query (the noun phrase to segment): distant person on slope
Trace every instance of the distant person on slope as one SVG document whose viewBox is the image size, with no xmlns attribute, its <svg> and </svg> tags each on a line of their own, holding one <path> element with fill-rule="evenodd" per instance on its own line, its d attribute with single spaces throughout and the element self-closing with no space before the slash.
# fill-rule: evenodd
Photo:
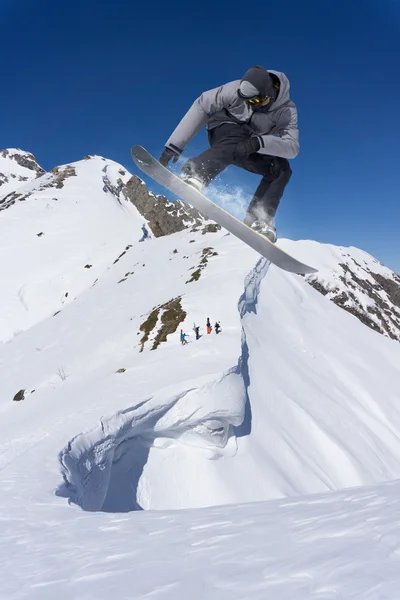
<svg viewBox="0 0 400 600">
<path fill-rule="evenodd" d="M 181 177 L 199 189 L 207 185 L 229 165 L 233 164 L 263 177 L 248 207 L 244 222 L 274 242 L 277 238 L 275 226 L 275 214 L 284 191 L 292 173 L 288 160 L 295 158 L 299 151 L 297 110 L 289 95 L 290 84 L 285 74 L 277 71 L 267 71 L 263 66 L 254 66 L 247 71 L 241 80 L 234 81 L 205 92 L 197 99 L 169 138 L 160 159 L 162 165 L 167 166 L 171 159 L 175 163 L 188 143 L 203 127 L 207 126 L 210 148 L 197 157 L 189 160 L 183 165 Z"/>
<path fill-rule="evenodd" d="M 209 317 L 208 319 L 207 317 L 206 326 L 207 334 L 211 334 L 212 328 L 210 321 Z"/>
<path fill-rule="evenodd" d="M 221 330 L 220 323 L 218 322 L 216 322 L 214 326 L 215 333 L 218 334 Z"/>
<path fill-rule="evenodd" d="M 184 345 L 188 343 L 188 340 L 187 342 L 186 337 L 189 335 L 185 333 L 184 333 L 182 329 L 180 331 L 180 340 L 182 345 Z"/>
<path fill-rule="evenodd" d="M 200 327 L 195 325 L 194 323 L 193 330 L 195 332 L 196 340 L 199 340 L 200 339 L 200 335 L 199 333 Z"/>
</svg>

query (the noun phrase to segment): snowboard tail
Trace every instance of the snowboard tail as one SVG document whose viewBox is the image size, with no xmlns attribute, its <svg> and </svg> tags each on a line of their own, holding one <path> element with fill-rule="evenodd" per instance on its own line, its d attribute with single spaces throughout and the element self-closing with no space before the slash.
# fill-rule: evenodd
<svg viewBox="0 0 400 600">
<path fill-rule="evenodd" d="M 138 168 L 158 183 L 177 195 L 195 208 L 204 216 L 216 222 L 256 251 L 272 263 L 287 271 L 300 274 L 306 274 L 315 273 L 317 270 L 293 258 L 261 234 L 255 231 L 207 198 L 204 194 L 187 183 L 163 166 L 141 146 L 134 146 L 131 150 L 131 155 Z"/>
</svg>

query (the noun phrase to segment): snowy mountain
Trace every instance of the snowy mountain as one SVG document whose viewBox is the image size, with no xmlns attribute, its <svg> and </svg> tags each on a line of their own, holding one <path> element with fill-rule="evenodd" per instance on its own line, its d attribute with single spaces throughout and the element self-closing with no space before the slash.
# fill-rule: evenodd
<svg viewBox="0 0 400 600">
<path fill-rule="evenodd" d="M 96 280 L 125 249 L 132 237 L 132 220 L 134 221 L 137 241 L 143 237 L 142 226 L 145 222 L 131 204 L 119 198 L 119 188 L 131 177 L 120 165 L 98 157 L 94 157 L 74 163 L 55 168 L 50 172 L 18 188 L 17 192 L 10 192 L 4 199 L 14 196 L 14 202 L 0 214 L 1 239 L 0 244 L 0 259 L 7 284 L 2 291 L 2 309 L 0 317 L 0 340 L 5 341 L 59 310 L 92 285 Z"/>
<path fill-rule="evenodd" d="M 0 260 L 3 269 L 0 332 L 0 455 L 1 599 L 104 598 L 187 598 L 333 598 L 395 598 L 399 588 L 400 506 L 397 480 L 400 476 L 400 346 L 396 331 L 398 277 L 364 252 L 310 242 L 279 241 L 283 248 L 320 270 L 316 277 L 303 278 L 274 268 L 241 242 L 180 203 L 172 203 L 147 191 L 143 183 L 115 162 L 99 157 L 89 157 L 23 183 L 14 202 L 0 213 Z M 205 333 L 205 318 L 221 322 L 222 333 Z M 364 312 L 386 335 L 365 326 L 360 317 Z M 342 310 L 335 296 L 347 293 L 350 310 Z M 387 319 L 387 329 L 372 308 L 379 307 Z M 180 329 L 189 334 L 187 346 L 179 344 Z M 192 323 L 200 324 L 202 337 L 196 342 Z"/>
<path fill-rule="evenodd" d="M 16 149 L 5 149 L 0 151 L 0 211 L 6 203 L 1 199 L 10 192 L 14 191 L 28 182 L 44 174 L 45 171 L 39 166 L 35 158 L 32 154 Z"/>
<path fill-rule="evenodd" d="M 339 306 L 354 315 L 363 323 L 372 329 L 400 342 L 400 277 L 369 254 L 356 248 L 347 248 L 330 246 L 326 245 L 317 249 L 316 244 L 311 242 L 314 246 L 319 272 L 315 275 L 307 277 L 307 281 L 316 289 Z"/>
</svg>

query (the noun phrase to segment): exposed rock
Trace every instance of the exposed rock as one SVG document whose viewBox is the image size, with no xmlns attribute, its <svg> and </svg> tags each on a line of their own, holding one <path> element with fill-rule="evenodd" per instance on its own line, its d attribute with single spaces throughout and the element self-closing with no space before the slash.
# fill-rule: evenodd
<svg viewBox="0 0 400 600">
<path fill-rule="evenodd" d="M 0 151 L 0 210 L 6 209 L 13 205 L 16 201 L 23 201 L 31 194 L 18 194 L 17 189 L 41 176 L 46 172 L 38 165 L 35 158 L 32 154 L 16 149 L 5 149 Z"/>
<path fill-rule="evenodd" d="M 197 268 L 193 267 L 191 269 L 195 269 L 192 274 L 190 278 L 186 283 L 190 283 L 196 281 L 198 281 L 201 275 L 201 271 L 207 266 L 209 257 L 218 256 L 218 253 L 214 251 L 212 247 L 205 247 L 201 253 L 202 257 Z M 187 256 L 183 258 L 188 258 Z"/>
<path fill-rule="evenodd" d="M 221 226 L 219 224 L 215 223 L 209 223 L 203 227 L 202 232 L 203 235 L 207 233 L 214 233 L 220 230 L 221 230 Z"/>
<path fill-rule="evenodd" d="M 19 165 L 31 170 L 36 173 L 36 178 L 42 176 L 46 171 L 40 167 L 37 162 L 33 154 L 29 153 L 25 153 L 23 154 L 16 154 L 11 156 Z M 26 181 L 29 178 L 21 178 Z"/>
<path fill-rule="evenodd" d="M 311 280 L 312 279 L 308 280 L 308 282 L 311 286 L 323 295 L 326 295 L 328 292 L 328 290 L 324 288 L 324 287 L 317 279 Z"/>
<path fill-rule="evenodd" d="M 181 322 L 185 320 L 187 313 L 182 309 L 180 296 L 164 304 L 160 307 L 161 311 L 161 326 L 157 333 L 151 350 L 155 350 L 159 344 L 166 341 L 168 335 L 175 332 Z"/>
<path fill-rule="evenodd" d="M 24 197 L 23 194 L 22 194 L 15 192 L 11 192 L 0 199 L 0 211 L 8 208 L 13 205 L 16 201 L 25 200 L 29 195 L 29 194 Z"/>
<path fill-rule="evenodd" d="M 44 174 L 45 172 L 38 164 L 34 155 L 28 152 L 23 152 L 18 149 L 4 149 L 0 151 L 0 154 L 3 158 L 7 158 L 14 161 L 19 165 L 34 172 L 37 178 Z M 21 177 L 21 179 L 25 181 L 28 180 L 28 177 Z M 0 183 L 1 186 L 1 180 Z"/>
<path fill-rule="evenodd" d="M 139 328 L 143 335 L 140 341 L 140 352 L 144 350 L 144 345 L 148 340 L 155 327 L 159 321 L 160 325 L 155 335 L 151 349 L 152 350 L 156 350 L 160 343 L 166 342 L 168 335 L 175 332 L 181 322 L 185 320 L 187 313 L 182 309 L 180 296 L 153 309 L 146 320 L 141 325 Z"/>
<path fill-rule="evenodd" d="M 64 181 L 68 178 L 72 176 L 76 176 L 75 168 L 71 165 L 65 165 L 60 167 L 58 166 L 54 167 L 50 172 L 54 175 L 55 187 L 59 189 L 64 186 Z"/>
<path fill-rule="evenodd" d="M 199 267 L 195 270 L 194 270 L 189 280 L 186 281 L 186 283 L 190 283 L 196 281 L 198 281 L 201 275 L 201 267 Z"/>
<path fill-rule="evenodd" d="M 400 341 L 400 279 L 398 275 L 386 268 L 380 263 L 371 257 L 370 263 L 364 260 L 362 265 L 348 254 L 343 256 L 343 261 L 338 263 L 337 268 L 331 277 L 338 283 L 334 287 L 331 282 L 318 274 L 305 277 L 309 284 L 340 307 L 354 315 L 364 324 L 374 330 L 395 340 Z M 381 273 L 373 272 L 381 267 Z"/>
<path fill-rule="evenodd" d="M 393 280 L 387 279 L 379 274 L 371 273 L 372 277 L 374 278 L 390 299 L 395 306 L 400 308 L 400 278 L 395 274 Z"/>
<path fill-rule="evenodd" d="M 13 401 L 20 401 L 24 400 L 25 396 L 25 389 L 20 389 L 15 395 L 13 399 Z"/>
<path fill-rule="evenodd" d="M 19 184 L 13 184 L 13 187 L 17 188 L 8 193 L 6 192 L 3 197 L 0 197 L 0 211 L 8 208 L 17 202 L 23 202 L 33 195 L 48 188 L 54 188 L 61 189 L 64 185 L 65 180 L 69 177 L 76 176 L 75 168 L 71 165 L 57 166 L 52 169 L 51 172 L 47 173 L 37 165 L 34 156 L 28 153 L 7 154 L 9 150 L 3 150 L 0 154 L 1 157 L 7 156 L 24 168 L 28 168 L 33 171 L 33 175 L 29 177 L 19 175 L 17 178 Z M 21 182 L 27 180 L 31 181 L 36 178 L 40 178 L 34 188 L 27 192 L 23 193 L 18 191 L 18 187 L 21 187 Z M 3 174 L 0 173 L 0 185 L 8 182 L 8 178 Z M 12 169 L 12 161 L 11 166 L 7 161 L 7 167 Z M 10 190 L 10 184 L 4 188 Z M 57 197 L 52 200 L 58 201 Z M 2 191 L 0 187 L 0 196 Z"/>
<path fill-rule="evenodd" d="M 198 211 L 178 200 L 170 202 L 162 195 L 155 196 L 152 192 L 149 192 L 143 181 L 138 176 L 134 176 L 125 184 L 123 192 L 125 197 L 133 203 L 144 218 L 148 221 L 150 229 L 155 237 L 159 237 L 172 234 L 190 227 L 196 226 L 200 226 L 204 223 L 204 219 Z"/>
</svg>

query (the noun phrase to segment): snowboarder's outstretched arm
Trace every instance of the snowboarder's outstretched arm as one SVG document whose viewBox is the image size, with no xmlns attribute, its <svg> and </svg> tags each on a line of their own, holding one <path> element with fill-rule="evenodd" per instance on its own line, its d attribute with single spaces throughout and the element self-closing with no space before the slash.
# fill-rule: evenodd
<svg viewBox="0 0 400 600">
<path fill-rule="evenodd" d="M 193 104 L 176 128 L 165 144 L 166 148 L 170 148 L 181 153 L 189 142 L 207 123 L 212 114 L 224 108 L 227 108 L 237 100 L 237 91 L 240 81 L 234 81 L 214 89 L 204 92 Z"/>
</svg>

